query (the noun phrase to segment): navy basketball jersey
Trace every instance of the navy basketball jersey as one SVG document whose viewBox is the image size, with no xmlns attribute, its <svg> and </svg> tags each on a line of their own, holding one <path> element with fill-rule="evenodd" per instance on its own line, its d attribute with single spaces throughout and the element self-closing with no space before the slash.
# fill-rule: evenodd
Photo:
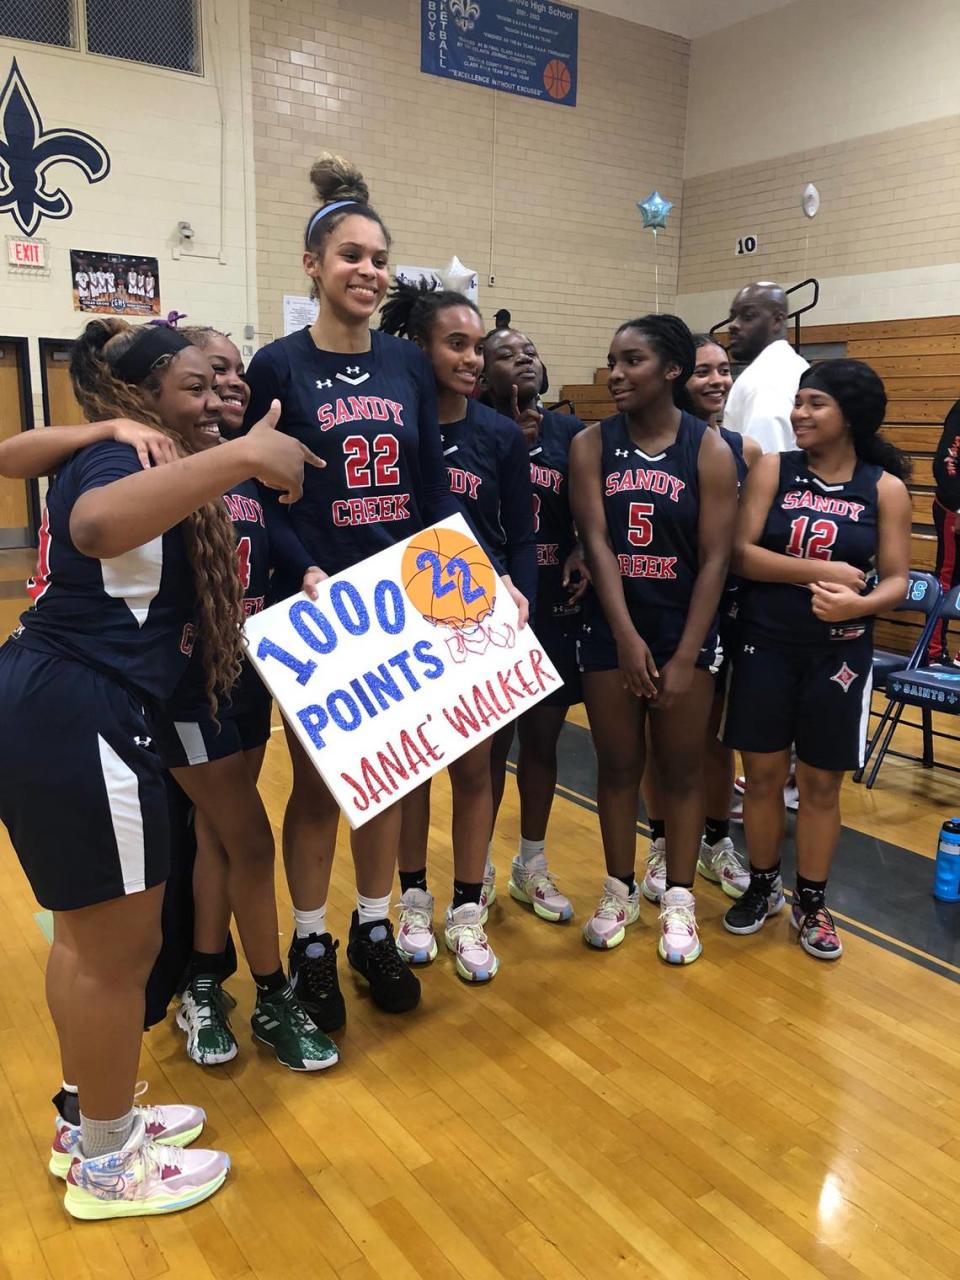
<svg viewBox="0 0 960 1280">
<path fill-rule="evenodd" d="M 801 450 L 780 453 L 779 486 L 769 511 L 759 546 L 779 554 L 814 560 L 847 561 L 868 575 L 875 567 L 878 526 L 877 484 L 883 472 L 881 467 L 858 460 L 851 481 L 829 485 L 808 468 L 806 454 Z M 788 644 L 815 644 L 854 638 L 872 630 L 872 619 L 858 619 L 833 624 L 822 622 L 813 614 L 811 593 L 806 586 L 752 581 L 741 614 L 748 632 Z"/>
<path fill-rule="evenodd" d="M 477 535 L 499 573 L 508 575 L 533 606 L 537 591 L 536 552 L 532 495 L 527 463 L 527 446 L 517 423 L 476 400 L 468 400 L 466 419 L 440 427 L 444 457 L 452 496 Z"/>
<path fill-rule="evenodd" d="M 37 574 L 26 584 L 34 605 L 22 618 L 13 638 L 31 649 L 75 659 L 101 671 L 141 695 L 162 700 L 170 696 L 187 665 L 194 640 L 195 588 L 193 575 L 180 526 L 120 556 L 99 560 L 83 555 L 72 543 L 69 526 L 71 511 L 81 495 L 141 470 L 135 449 L 125 444 L 104 441 L 77 452 L 66 462 L 50 485 L 40 531 Z"/>
<path fill-rule="evenodd" d="M 601 422 L 603 502 L 611 545 L 619 564 L 625 599 L 632 614 L 664 609 L 686 612 L 699 570 L 698 541 L 699 501 L 698 463 L 700 447 L 707 425 L 683 411 L 675 441 L 658 455 L 648 456 L 631 440 L 624 415 L 618 414 Z"/>
<path fill-rule="evenodd" d="M 562 587 L 563 565 L 576 544 L 576 537 L 569 499 L 569 456 L 572 439 L 586 425 L 576 416 L 544 409 L 537 440 L 529 449 L 530 477 L 533 490 L 534 520 L 537 543 L 538 585 L 538 612 L 541 617 L 561 617 L 576 614 L 580 605 L 569 606 L 569 593 Z"/>
<path fill-rule="evenodd" d="M 312 562 L 332 575 L 409 536 L 457 509 L 450 496 L 441 453 L 433 373 L 417 344 L 372 331 L 370 351 L 351 355 L 318 350 L 307 328 L 272 342 L 255 354 L 246 375 L 252 392 L 245 422 L 249 428 L 262 417 L 275 397 L 283 404 L 279 428 L 298 439 L 327 464 L 324 469 L 305 467 L 303 498 L 291 508 L 290 518 Z"/>
<path fill-rule="evenodd" d="M 237 567 L 244 594 L 243 606 L 245 616 L 251 616 L 263 610 L 270 580 L 271 560 L 271 544 L 265 509 L 257 481 L 249 480 L 235 486 L 223 496 L 223 502 L 234 526 L 236 538 Z M 206 680 L 202 644 L 196 643 L 190 660 L 171 699 L 169 708 L 179 715 L 207 709 Z"/>
<path fill-rule="evenodd" d="M 720 618 L 737 618 L 742 604 L 746 585 L 742 579 L 731 573 L 727 577 L 719 608 Z M 736 470 L 738 499 L 741 494 L 748 471 L 743 449 L 743 438 L 742 433 L 726 429 L 720 426 L 719 433 L 733 453 Z"/>
</svg>

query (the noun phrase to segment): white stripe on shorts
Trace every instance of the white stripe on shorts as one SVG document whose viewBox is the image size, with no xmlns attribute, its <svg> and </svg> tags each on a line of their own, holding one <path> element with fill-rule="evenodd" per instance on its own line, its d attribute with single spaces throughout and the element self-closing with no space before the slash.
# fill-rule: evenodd
<svg viewBox="0 0 960 1280">
<path fill-rule="evenodd" d="M 869 724 L 869 720 L 872 698 L 873 681 L 872 662 L 865 680 L 862 695 L 861 717 L 859 728 L 858 755 L 858 767 L 863 769 Z"/>
<path fill-rule="evenodd" d="M 192 766 L 209 762 L 209 758 L 199 723 L 195 722 L 174 722 L 174 726 L 181 743 L 189 765 Z"/>
<path fill-rule="evenodd" d="M 98 733 L 98 744 L 102 771 L 119 858 L 125 895 L 145 890 L 145 851 L 143 821 L 139 795 L 139 781 L 135 772 L 124 762 L 110 745 Z"/>
</svg>

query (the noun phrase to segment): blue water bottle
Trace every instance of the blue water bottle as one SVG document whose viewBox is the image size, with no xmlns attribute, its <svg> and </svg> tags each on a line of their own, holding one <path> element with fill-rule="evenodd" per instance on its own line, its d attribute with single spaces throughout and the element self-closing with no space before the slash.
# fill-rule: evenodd
<svg viewBox="0 0 960 1280">
<path fill-rule="evenodd" d="M 960 819 L 955 817 L 944 822 L 940 833 L 935 868 L 934 888 L 933 892 L 935 899 L 946 902 L 960 902 Z"/>
</svg>

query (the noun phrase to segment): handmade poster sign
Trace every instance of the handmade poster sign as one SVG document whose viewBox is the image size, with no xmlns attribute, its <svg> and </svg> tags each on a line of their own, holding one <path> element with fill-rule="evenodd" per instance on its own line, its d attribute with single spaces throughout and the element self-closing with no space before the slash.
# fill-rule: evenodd
<svg viewBox="0 0 960 1280">
<path fill-rule="evenodd" d="M 321 583 L 317 602 L 301 593 L 246 620 L 245 633 L 249 656 L 352 826 L 358 827 L 561 686 L 561 679 L 528 625 L 520 631 L 516 607 L 461 515 L 442 522 Z"/>
</svg>

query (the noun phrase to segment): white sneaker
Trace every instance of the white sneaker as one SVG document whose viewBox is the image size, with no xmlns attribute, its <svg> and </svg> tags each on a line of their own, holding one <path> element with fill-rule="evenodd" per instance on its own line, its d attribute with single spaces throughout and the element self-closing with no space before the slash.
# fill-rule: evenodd
<svg viewBox="0 0 960 1280">
<path fill-rule="evenodd" d="M 64 1205 L 72 1216 L 87 1220 L 96 1220 L 167 1213 L 189 1207 L 211 1196 L 222 1184 L 230 1167 L 230 1157 L 222 1151 L 163 1146 L 147 1138 L 143 1118 L 137 1114 L 131 1135 L 120 1150 L 89 1159 L 74 1157 L 67 1175 Z"/>
<path fill-rule="evenodd" d="M 660 917 L 661 935 L 658 945 L 658 952 L 661 958 L 670 964 L 683 965 L 694 962 L 701 955 L 702 947 L 698 936 L 695 912 L 695 900 L 693 894 L 685 888 L 674 887 L 664 893 Z"/>
<path fill-rule="evenodd" d="M 532 905 L 536 915 L 549 922 L 566 922 L 574 915 L 571 903 L 559 890 L 548 870 L 546 856 L 539 853 L 526 864 L 519 856 L 513 859 L 508 890 L 513 899 Z"/>
<path fill-rule="evenodd" d="M 429 892 L 412 887 L 404 892 L 398 903 L 399 921 L 396 937 L 396 947 L 400 956 L 410 964 L 426 964 L 435 959 L 438 949 L 433 927 L 434 897 Z"/>
<path fill-rule="evenodd" d="M 799 809 L 799 791 L 796 780 L 795 774 L 791 774 L 788 778 L 783 790 L 784 805 L 786 809 L 795 812 Z"/>
<path fill-rule="evenodd" d="M 203 1108 L 182 1104 L 136 1106 L 135 1111 L 143 1121 L 147 1139 L 165 1146 L 186 1146 L 195 1141 L 202 1131 L 206 1118 Z M 74 1158 L 81 1158 L 81 1129 L 79 1125 L 73 1125 L 58 1114 L 55 1123 L 55 1134 L 48 1163 L 49 1172 L 65 1180 Z M 148 1086 L 146 1080 L 136 1084 L 135 1099 L 143 1096 Z"/>
<path fill-rule="evenodd" d="M 651 841 L 646 866 L 646 871 L 640 886 L 644 897 L 651 902 L 659 903 L 666 888 L 666 864 L 665 839 L 662 837 Z"/>
<path fill-rule="evenodd" d="M 458 975 L 467 982 L 487 982 L 495 976 L 499 967 L 499 962 L 488 942 L 483 926 L 481 906 L 475 903 L 465 903 L 456 909 L 448 908 L 446 917 L 445 944 L 454 955 Z"/>
<path fill-rule="evenodd" d="M 607 877 L 604 882 L 603 889 L 598 906 L 583 927 L 584 938 L 589 945 L 601 949 L 611 949 L 621 944 L 624 939 L 626 927 L 636 922 L 639 917 L 640 891 L 637 885 L 630 892 L 622 881 L 614 877 Z"/>
<path fill-rule="evenodd" d="M 749 886 L 750 880 L 749 870 L 735 849 L 732 841 L 726 836 L 711 846 L 702 838 L 697 868 L 702 876 L 713 883 L 717 883 L 730 898 L 739 899 Z"/>
</svg>

